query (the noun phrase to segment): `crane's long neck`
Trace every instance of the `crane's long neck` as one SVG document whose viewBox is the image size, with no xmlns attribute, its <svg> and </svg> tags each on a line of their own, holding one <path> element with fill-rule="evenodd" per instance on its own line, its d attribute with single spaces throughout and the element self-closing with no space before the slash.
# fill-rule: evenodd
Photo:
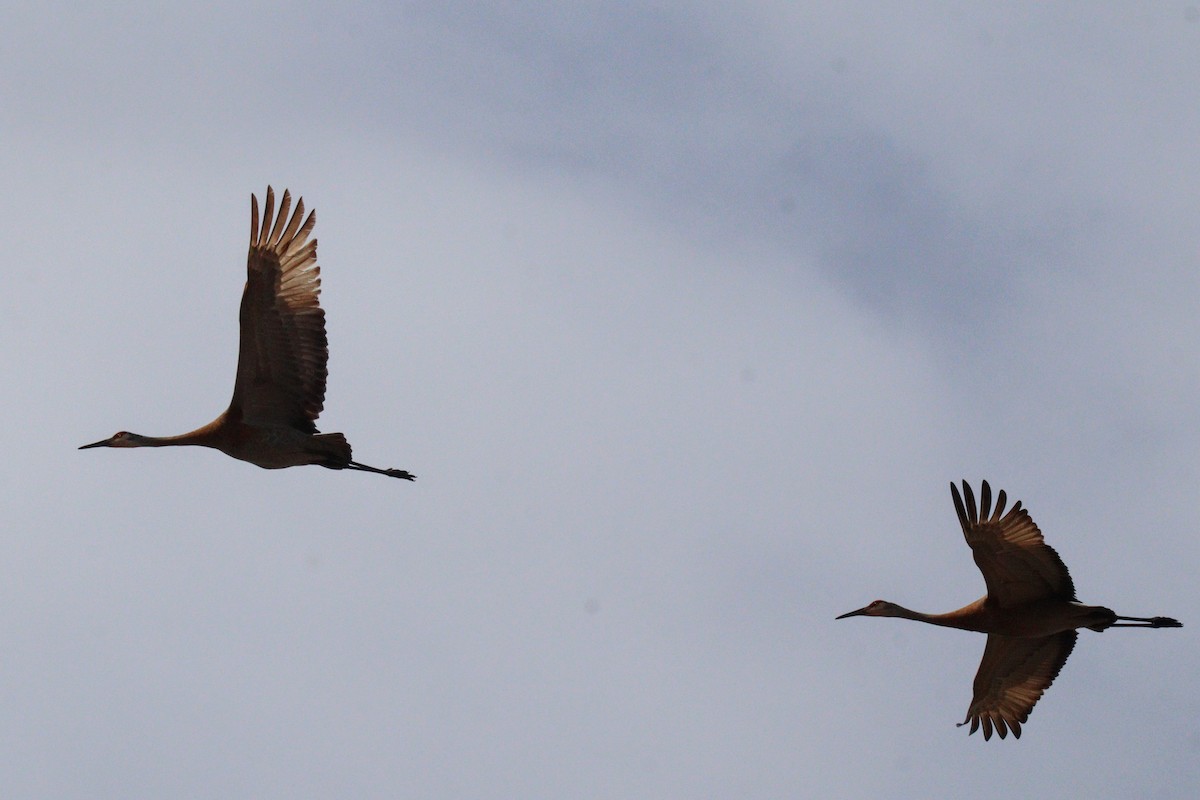
<svg viewBox="0 0 1200 800">
<path fill-rule="evenodd" d="M 220 447 L 219 439 L 222 428 L 222 417 L 209 424 L 195 430 L 175 436 L 157 437 L 134 434 L 129 435 L 136 446 L 147 447 L 182 446 L 192 445 L 214 447 Z"/>
<path fill-rule="evenodd" d="M 982 606 L 986 597 L 956 611 L 940 614 L 929 614 L 912 610 L 893 604 L 893 613 L 888 615 L 922 622 L 935 625 L 973 631 L 980 631 L 979 623 L 985 612 Z"/>
</svg>

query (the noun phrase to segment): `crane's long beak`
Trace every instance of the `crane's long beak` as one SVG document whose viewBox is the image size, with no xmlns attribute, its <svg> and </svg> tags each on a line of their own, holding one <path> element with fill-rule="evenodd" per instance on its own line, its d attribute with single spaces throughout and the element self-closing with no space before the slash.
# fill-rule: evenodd
<svg viewBox="0 0 1200 800">
<path fill-rule="evenodd" d="M 109 446 L 112 440 L 111 436 L 110 438 L 89 444 L 84 445 L 78 448 L 79 450 L 86 449 L 107 446 Z"/>
<path fill-rule="evenodd" d="M 866 607 L 859 609 L 854 611 L 848 612 L 837 617 L 834 619 L 842 619 L 855 616 L 864 615 L 866 610 Z"/>
</svg>

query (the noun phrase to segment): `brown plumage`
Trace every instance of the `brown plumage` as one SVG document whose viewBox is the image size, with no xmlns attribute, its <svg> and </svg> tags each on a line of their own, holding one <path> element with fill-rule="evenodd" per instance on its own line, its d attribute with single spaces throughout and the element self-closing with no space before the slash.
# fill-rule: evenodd
<svg viewBox="0 0 1200 800">
<path fill-rule="evenodd" d="M 1073 581 L 1057 552 L 1044 542 L 1043 535 L 1019 501 L 1005 514 L 1006 495 L 1000 491 L 993 511 L 990 485 L 983 481 L 978 509 L 970 486 L 964 480 L 962 496 L 954 484 L 950 484 L 958 519 L 987 587 L 989 594 L 961 609 L 944 614 L 924 614 L 878 599 L 864 608 L 841 615 L 838 619 L 859 615 L 903 618 L 989 634 L 974 686 L 974 695 L 963 724 L 971 723 L 970 734 L 982 727 L 986 741 L 995 729 L 1003 739 L 1010 729 L 1017 739 L 1031 711 L 1065 664 L 1076 642 L 1078 627 L 1101 631 L 1114 627 L 1182 627 L 1178 621 L 1167 617 L 1144 618 L 1119 616 L 1106 607 L 1085 605 L 1077 602 Z"/>
<path fill-rule="evenodd" d="M 413 481 L 415 476 L 403 470 L 374 468 L 352 460 L 351 448 L 342 433 L 319 434 L 315 422 L 323 409 L 327 374 L 328 347 L 323 312 L 319 305 L 320 269 L 316 261 L 317 240 L 307 239 L 315 223 L 315 211 L 305 218 L 302 198 L 290 218 L 291 196 L 285 189 L 276 217 L 274 191 L 268 186 L 261 226 L 257 199 L 253 194 L 247 280 L 240 308 L 240 348 L 233 396 L 228 409 L 209 425 L 174 437 L 149 437 L 122 431 L 110 438 L 81 447 L 151 447 L 190 445 L 207 446 L 269 470 L 314 463 L 328 468 L 365 471 Z"/>
</svg>

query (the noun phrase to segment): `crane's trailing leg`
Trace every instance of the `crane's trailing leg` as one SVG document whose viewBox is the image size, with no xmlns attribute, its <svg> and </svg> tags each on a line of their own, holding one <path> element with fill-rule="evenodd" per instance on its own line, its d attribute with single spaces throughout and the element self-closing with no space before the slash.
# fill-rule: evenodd
<svg viewBox="0 0 1200 800">
<path fill-rule="evenodd" d="M 411 481 L 415 481 L 415 476 L 405 470 L 395 469 L 381 469 L 351 461 L 344 467 L 347 469 L 365 471 Z"/>
<path fill-rule="evenodd" d="M 1115 616 L 1116 621 L 1105 627 L 1122 627 L 1179 628 L 1183 627 L 1181 622 L 1173 618 L 1161 616 L 1146 618 Z"/>
<path fill-rule="evenodd" d="M 321 454 L 322 458 L 315 462 L 331 469 L 348 469 L 369 472 L 412 481 L 416 480 L 415 476 L 405 470 L 395 469 L 381 469 L 369 466 L 352 460 L 352 449 L 342 433 L 327 433 L 311 436 L 311 442 L 316 448 L 314 452 Z"/>
</svg>

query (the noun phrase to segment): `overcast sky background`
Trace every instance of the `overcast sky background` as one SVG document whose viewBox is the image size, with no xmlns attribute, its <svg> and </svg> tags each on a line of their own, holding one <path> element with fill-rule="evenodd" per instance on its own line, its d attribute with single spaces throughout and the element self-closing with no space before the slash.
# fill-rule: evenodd
<svg viewBox="0 0 1200 800">
<path fill-rule="evenodd" d="M 918 4 L 402 3 L 324 7 L 236 2 L 94 6 L 12 2 L 0 9 L 2 310 L 5 522 L 0 555 L 0 787 L 7 798 L 285 798 L 1190 797 L 1200 788 L 1200 591 L 1196 590 L 1200 356 L 1200 13 L 1190 4 Z M 209 450 L 75 451 L 122 428 L 159 436 L 192 430 L 220 413 L 232 390 L 251 194 L 271 183 L 315 206 L 332 359 L 322 430 L 346 432 L 360 462 L 412 470 L 416 484 L 312 468 L 267 472 Z M 1018 740 L 985 741 L 960 729 L 985 637 L 895 620 L 833 619 L 880 596 L 925 611 L 951 611 L 984 592 L 954 517 L 948 482 L 986 478 L 1025 504 L 1072 571 L 1081 599 L 1131 614 L 1179 616 L 1184 630 L 1086 632 Z"/>
</svg>

